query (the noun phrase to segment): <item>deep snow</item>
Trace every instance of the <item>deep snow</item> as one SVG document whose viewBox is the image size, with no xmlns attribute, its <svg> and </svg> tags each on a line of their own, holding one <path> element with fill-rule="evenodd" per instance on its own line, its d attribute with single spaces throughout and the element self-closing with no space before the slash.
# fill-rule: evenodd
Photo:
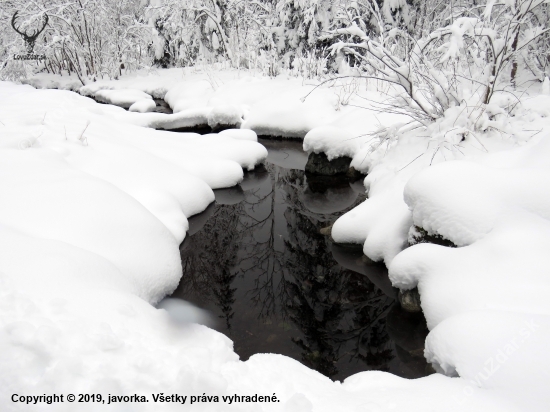
<svg viewBox="0 0 550 412">
<path fill-rule="evenodd" d="M 369 136 L 381 118 L 340 104 L 346 93 L 328 86 L 301 100 L 313 88 L 295 79 L 242 78 L 234 73 L 200 74 L 173 69 L 164 76 L 130 77 L 119 82 L 96 83 L 95 88 L 137 89 L 154 97 L 164 97 L 174 110 L 174 115 L 128 112 L 64 91 L 45 91 L 4 83 L 0 84 L 0 179 L 1 270 L 0 398 L 8 400 L 11 394 L 76 393 L 147 394 L 158 393 L 203 394 L 274 394 L 282 401 L 276 404 L 229 405 L 219 404 L 192 405 L 197 410 L 361 411 L 366 410 L 547 411 L 550 358 L 543 352 L 550 335 L 546 252 L 549 246 L 548 133 L 533 134 L 532 130 L 548 130 L 549 96 L 526 98 L 513 123 L 503 125 L 515 138 L 498 137 L 496 132 L 462 139 L 458 130 L 449 136 L 450 125 L 468 121 L 458 107 L 432 127 L 427 149 L 425 137 L 411 132 L 396 141 L 379 141 Z M 406 289 L 418 285 L 430 331 L 424 354 L 443 372 L 459 379 L 438 374 L 411 381 L 380 372 L 365 372 L 336 383 L 290 359 L 274 354 L 257 355 L 245 362 L 238 361 L 228 338 L 201 325 L 175 323 L 166 312 L 150 305 L 175 287 L 180 275 L 178 245 L 185 235 L 186 218 L 204 209 L 213 198 L 211 189 L 232 186 L 242 179 L 242 168 L 252 168 L 267 155 L 251 133 L 225 132 L 218 135 L 180 135 L 138 127 L 180 127 L 238 118 L 242 128 L 289 137 L 306 135 L 305 150 L 327 152 L 328 156 L 350 155 L 358 169 L 370 171 L 365 181 L 370 199 L 335 222 L 332 233 L 337 242 L 363 243 L 367 256 L 387 262 L 394 285 Z M 453 249 L 423 243 L 404 250 L 413 223 L 463 246 Z M 43 410 L 11 403 L 2 401 L 8 410 Z M 131 410 L 158 410 L 160 406 L 150 403 Z M 57 404 L 47 410 L 73 410 L 69 404 Z M 348 126 L 336 136 L 330 128 Z M 393 115 L 381 122 L 398 121 Z"/>
</svg>

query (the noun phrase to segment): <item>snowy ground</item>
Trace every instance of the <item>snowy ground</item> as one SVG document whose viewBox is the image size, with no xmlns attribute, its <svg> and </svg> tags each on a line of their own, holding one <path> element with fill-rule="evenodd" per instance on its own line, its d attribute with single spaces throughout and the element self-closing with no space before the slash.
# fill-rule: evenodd
<svg viewBox="0 0 550 412">
<path fill-rule="evenodd" d="M 267 79 L 236 72 L 201 73 L 171 68 L 164 76 L 132 77 L 116 82 L 101 82 L 81 91 L 144 112 L 151 97 L 166 98 L 175 114 L 137 113 L 98 103 L 70 92 L 0 83 L 0 238 L 2 254 L 0 261 L 0 397 L 3 410 L 74 410 L 70 403 L 30 406 L 10 402 L 11 394 L 32 395 L 64 393 L 138 394 L 148 396 L 149 404 L 79 405 L 78 410 L 137 410 L 182 409 L 174 404 L 155 404 L 151 394 L 218 395 L 221 402 L 187 405 L 194 410 L 367 411 L 546 411 L 550 402 L 550 359 L 544 348 L 550 339 L 549 264 L 546 251 L 550 245 L 549 165 L 550 95 L 527 96 L 512 120 L 498 115 L 479 115 L 488 126 L 482 135 L 468 134 L 470 114 L 456 107 L 426 131 L 380 140 L 365 135 L 382 123 L 389 126 L 400 118 L 376 115 L 341 102 L 354 102 L 356 85 L 320 88 L 303 100 L 314 87 L 296 79 Z M 267 154 L 249 130 L 202 136 L 159 131 L 150 129 L 221 123 L 237 119 L 242 128 L 264 134 L 305 137 L 304 149 L 327 152 L 330 158 L 348 154 L 357 168 L 370 171 L 365 181 L 370 199 L 335 222 L 332 235 L 337 241 L 363 243 L 367 256 L 387 262 L 394 285 L 405 289 L 418 286 L 430 332 L 426 344 L 426 357 L 443 373 L 411 381 L 380 372 L 365 372 L 336 383 L 290 359 L 273 354 L 257 355 L 245 362 L 239 361 L 228 338 L 202 325 L 177 323 L 169 313 L 150 306 L 175 287 L 181 274 L 178 246 L 184 236 L 188 217 L 203 210 L 213 199 L 212 188 L 229 187 L 241 181 L 243 168 L 254 168 Z M 455 242 L 457 249 L 422 243 L 404 250 L 412 224 Z M 223 403 L 221 395 L 275 395 L 280 403 Z M 41 78 L 38 84 L 51 87 L 56 80 Z M 375 100 L 381 98 L 374 89 L 363 92 Z"/>
<path fill-rule="evenodd" d="M 383 113 L 370 114 L 360 107 L 365 105 L 365 100 L 354 95 L 360 89 L 363 96 L 376 100 L 381 100 L 381 95 L 371 85 L 367 91 L 365 81 L 349 80 L 343 87 L 337 83 L 328 83 L 323 87 L 315 88 L 318 82 L 283 76 L 272 79 L 247 71 L 228 70 L 224 71 L 194 68 L 156 70 L 146 73 L 128 75 L 119 80 L 103 80 L 82 87 L 76 78 L 68 76 L 61 77 L 41 74 L 27 82 L 35 87 L 67 89 L 74 90 L 103 102 L 107 102 L 127 108 L 134 104 L 145 105 L 153 98 L 163 98 L 173 110 L 174 114 L 148 113 L 134 113 L 130 116 L 119 110 L 121 120 L 130 118 L 133 123 L 147 127 L 169 129 L 202 125 L 237 124 L 242 128 L 254 130 L 257 134 L 295 138 L 302 138 L 313 128 L 321 126 L 345 127 L 352 139 L 344 143 L 345 148 L 333 153 L 349 152 L 368 139 L 367 133 L 372 132 L 382 123 L 396 122 L 396 116 Z"/>
</svg>

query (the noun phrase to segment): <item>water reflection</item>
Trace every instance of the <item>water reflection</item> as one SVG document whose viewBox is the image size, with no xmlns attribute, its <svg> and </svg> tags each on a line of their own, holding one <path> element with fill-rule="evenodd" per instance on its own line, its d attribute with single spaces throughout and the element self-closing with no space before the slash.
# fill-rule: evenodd
<svg viewBox="0 0 550 412">
<path fill-rule="evenodd" d="M 308 179 L 303 170 L 307 159 L 298 142 L 266 142 L 270 154 L 266 166 L 249 173 L 240 187 L 216 192 L 216 202 L 203 213 L 190 219 L 190 230 L 181 247 L 183 277 L 173 297 L 180 297 L 214 313 L 221 321 L 214 327 L 234 340 L 235 351 L 245 360 L 254 353 L 281 353 L 292 357 L 334 379 L 342 379 L 359 371 L 373 369 L 389 371 L 405 377 L 424 376 L 425 362 L 418 363 L 418 351 L 401 342 L 398 347 L 393 336 L 406 341 L 412 329 L 414 337 L 425 333 L 423 324 L 402 328 L 399 324 L 411 321 L 402 316 L 392 316 L 392 328 L 388 327 L 388 314 L 401 310 L 395 304 L 395 291 L 389 282 L 385 267 L 368 261 L 360 252 L 332 244 L 319 230 L 365 199 L 363 192 L 343 179 L 331 180 Z"/>
</svg>

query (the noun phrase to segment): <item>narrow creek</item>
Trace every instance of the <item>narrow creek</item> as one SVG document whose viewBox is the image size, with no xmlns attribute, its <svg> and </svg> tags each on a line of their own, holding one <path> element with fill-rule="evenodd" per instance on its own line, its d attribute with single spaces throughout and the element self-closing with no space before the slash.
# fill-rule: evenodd
<svg viewBox="0 0 550 412">
<path fill-rule="evenodd" d="M 213 327 L 233 340 L 236 353 L 244 360 L 257 353 L 276 353 L 289 356 L 333 379 L 342 380 L 355 373 L 367 370 L 383 370 L 406 378 L 415 378 L 430 374 L 423 355 L 424 341 L 427 331 L 423 314 L 404 312 L 396 300 L 396 291 L 391 285 L 384 265 L 371 262 L 359 250 L 335 244 L 319 230 L 328 226 L 344 213 L 365 200 L 364 188 L 361 181 L 353 183 L 344 177 L 331 179 L 308 176 L 304 172 L 307 156 L 300 141 L 259 139 L 269 152 L 265 165 L 245 174 L 244 181 L 237 187 L 215 191 L 216 199 L 204 212 L 189 219 L 190 228 L 181 248 L 183 276 L 172 297 L 186 300 L 210 312 L 216 321 Z"/>
</svg>

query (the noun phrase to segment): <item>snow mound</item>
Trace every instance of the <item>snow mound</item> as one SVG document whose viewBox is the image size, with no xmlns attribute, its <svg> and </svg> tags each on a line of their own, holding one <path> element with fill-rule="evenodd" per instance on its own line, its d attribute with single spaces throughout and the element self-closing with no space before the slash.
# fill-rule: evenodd
<svg viewBox="0 0 550 412">
<path fill-rule="evenodd" d="M 2 203 L 4 223 L 33 236 L 62 241 L 96 254 L 113 263 L 129 281 L 133 293 L 153 303 L 175 288 L 181 275 L 177 246 L 184 239 L 187 226 L 187 217 L 202 211 L 214 200 L 213 188 L 233 186 L 242 180 L 244 167 L 251 170 L 267 156 L 266 149 L 254 141 L 230 139 L 215 135 L 203 138 L 199 135 L 158 132 L 111 120 L 110 115 L 120 120 L 120 113 L 70 92 L 51 90 L 42 91 L 1 82 L 2 95 L 11 97 L 0 101 L 6 124 L 2 129 L 2 157 L 3 192 L 12 200 Z M 26 205 L 20 206 L 14 199 L 21 199 Z M 25 107 L 25 116 L 21 115 L 21 107 Z M 144 242 L 143 233 L 149 234 Z M 128 117 L 133 113 L 123 112 Z"/>
<path fill-rule="evenodd" d="M 129 109 L 130 112 L 135 112 L 144 113 L 154 111 L 156 104 L 153 99 L 143 99 L 137 101 L 130 106 Z"/>
<path fill-rule="evenodd" d="M 105 181 L 81 172 L 67 164 L 62 157 L 46 149 L 33 148 L 25 151 L 5 150 L 1 153 L 0 188 L 6 200 L 0 206 L 1 224 L 15 228 L 31 236 L 59 241 L 92 253 L 112 263 L 128 279 L 132 293 L 154 303 L 177 286 L 181 271 L 177 249 L 178 243 L 165 226 L 134 198 Z M 149 234 L 145 239 L 142 233 Z M 136 256 L 136 249 L 141 252 Z"/>
<path fill-rule="evenodd" d="M 22 84 L 27 84 L 35 88 L 40 89 L 51 89 L 70 90 L 78 92 L 82 86 L 81 82 L 75 74 L 67 75 L 61 77 L 57 75 L 46 73 L 41 73 L 33 77 L 21 80 Z"/>
<path fill-rule="evenodd" d="M 208 116 L 207 122 L 210 127 L 214 129 L 219 126 L 227 126 L 240 127 L 242 120 L 242 110 L 233 106 L 227 105 L 225 106 L 217 106 L 213 107 Z"/>
<path fill-rule="evenodd" d="M 227 129 L 222 131 L 218 134 L 221 136 L 227 136 L 232 138 L 235 139 L 245 140 L 256 141 L 258 140 L 257 135 L 254 131 L 245 129 Z"/>
<path fill-rule="evenodd" d="M 395 200 L 391 193 L 386 196 L 380 196 L 374 199 L 369 199 L 340 218 L 333 224 L 332 236 L 337 243 L 343 243 L 362 244 L 364 253 L 375 261 L 384 261 L 387 265 L 407 244 L 407 236 L 411 221 L 408 210 L 404 204 Z"/>
<path fill-rule="evenodd" d="M 403 188 L 407 180 L 405 175 L 401 176 L 381 177 L 377 170 L 365 178 L 364 183 L 369 190 L 369 199 L 337 219 L 333 226 L 332 235 L 336 242 L 341 243 L 363 244 L 363 251 L 370 259 L 377 261 L 384 261 L 388 266 L 394 257 L 407 246 L 408 232 L 412 222 L 409 210 L 402 197 Z"/>
<path fill-rule="evenodd" d="M 496 222 L 508 216 L 518 209 L 528 210 L 545 218 L 550 218 L 550 193 L 541 191 L 540 187 L 550 187 L 550 175 L 531 169 L 495 169 L 473 163 L 461 162 L 451 162 L 437 166 L 437 175 L 429 171 L 423 172 L 411 179 L 405 190 L 405 200 L 413 212 L 413 220 L 416 225 L 422 227 L 432 234 L 439 234 L 460 246 L 470 244 L 483 237 L 494 227 Z M 431 193 L 428 198 L 424 195 L 427 191 Z"/>
<path fill-rule="evenodd" d="M 433 329 L 426 341 L 426 357 L 441 371 L 448 374 L 458 373 L 469 385 L 458 400 L 470 397 L 474 389 L 483 388 L 498 393 L 507 392 L 511 402 L 521 406 L 526 410 L 543 410 L 550 399 L 547 389 L 549 363 L 546 343 L 550 338 L 550 316 L 530 313 L 521 313 L 489 309 L 485 310 L 466 312 L 448 319 Z"/>
<path fill-rule="evenodd" d="M 326 154 L 329 161 L 339 157 L 346 156 L 352 158 L 360 148 L 360 140 L 350 132 L 344 129 L 331 126 L 321 126 L 313 129 L 305 135 L 303 145 L 304 151 L 309 153 L 313 152 L 317 153 L 322 152 Z"/>
<path fill-rule="evenodd" d="M 550 136 L 546 135 L 524 146 L 487 156 L 482 162 L 456 161 L 440 164 L 425 170 L 413 177 L 405 186 L 405 199 L 412 211 L 412 221 L 432 234 L 438 234 L 463 247 L 451 248 L 430 244 L 416 244 L 397 255 L 389 267 L 392 284 L 403 289 L 418 287 L 424 312 L 431 332 L 427 339 L 426 356 L 443 372 L 450 375 L 457 374 L 479 387 L 505 391 L 519 399 L 527 400 L 530 409 L 538 409 L 550 400 L 547 389 L 550 361 L 543 344 L 550 337 L 550 306 L 547 298 L 550 293 L 549 260 L 547 251 L 550 246 L 550 168 L 546 160 L 550 153 Z"/>
<path fill-rule="evenodd" d="M 152 100 L 152 97 L 148 94 L 140 90 L 132 89 L 118 89 L 112 90 L 106 89 L 102 89 L 92 92 L 86 88 L 88 86 L 83 86 L 79 91 L 84 95 L 89 95 L 102 102 L 111 104 L 125 108 L 129 108 L 134 104 L 142 100 Z"/>
</svg>

